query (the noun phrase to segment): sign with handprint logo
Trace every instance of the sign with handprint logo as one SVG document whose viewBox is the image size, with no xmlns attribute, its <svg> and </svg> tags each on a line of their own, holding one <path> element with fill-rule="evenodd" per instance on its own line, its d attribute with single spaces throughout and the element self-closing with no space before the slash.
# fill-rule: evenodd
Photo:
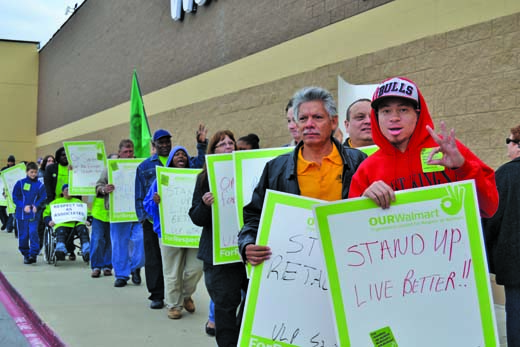
<svg viewBox="0 0 520 347">
<path fill-rule="evenodd" d="M 361 198 L 321 204 L 314 208 L 317 227 L 319 231 L 328 274 L 339 343 L 341 347 L 358 346 L 392 346 L 395 342 L 401 347 L 436 347 L 440 346 L 491 347 L 499 346 L 479 212 L 475 184 L 472 180 L 407 190 L 396 192 L 396 201 L 391 204 L 389 209 L 382 210 L 371 199 Z"/>
<path fill-rule="evenodd" d="M 441 207 L 443 211 L 447 214 L 452 215 L 457 215 L 461 210 L 463 206 L 464 200 L 465 191 L 464 187 L 457 185 L 448 185 L 446 188 L 447 196 L 441 200 Z"/>
</svg>

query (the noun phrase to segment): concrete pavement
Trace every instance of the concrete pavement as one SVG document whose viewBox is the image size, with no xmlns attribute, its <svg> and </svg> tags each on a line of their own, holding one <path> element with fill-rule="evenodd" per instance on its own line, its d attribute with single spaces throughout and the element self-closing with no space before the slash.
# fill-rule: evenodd
<svg viewBox="0 0 520 347">
<path fill-rule="evenodd" d="M 91 269 L 78 256 L 76 261 L 67 261 L 59 262 L 57 267 L 43 262 L 43 257 L 39 255 L 37 264 L 27 265 L 23 264 L 23 258 L 17 249 L 18 241 L 12 234 L 0 232 L 0 270 L 11 284 L 32 307 L 43 321 L 69 346 L 202 346 L 216 346 L 215 340 L 204 333 L 204 325 L 207 320 L 209 299 L 202 279 L 193 298 L 197 309 L 194 314 L 183 312 L 183 319 L 173 321 L 167 318 L 166 309 L 151 311 L 145 283 L 144 272 L 142 272 L 143 282 L 139 287 L 130 283 L 124 288 L 113 288 L 114 276 L 94 279 L 90 277 Z M 0 332 L 4 329 L 17 329 L 0 311 Z M 21 343 L 8 346 L 25 346 Z"/>
</svg>

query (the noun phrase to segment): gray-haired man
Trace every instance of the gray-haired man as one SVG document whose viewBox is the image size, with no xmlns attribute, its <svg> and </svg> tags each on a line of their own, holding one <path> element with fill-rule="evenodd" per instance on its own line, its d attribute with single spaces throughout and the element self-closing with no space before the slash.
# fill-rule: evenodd
<svg viewBox="0 0 520 347">
<path fill-rule="evenodd" d="M 338 119 L 335 102 L 331 94 L 327 90 L 317 87 L 308 87 L 300 90 L 293 96 L 294 115 L 302 140 L 292 152 L 278 157 L 268 162 L 253 195 L 251 203 L 244 207 L 244 225 L 239 235 L 239 248 L 243 259 L 253 265 L 257 265 L 268 259 L 271 254 L 270 248 L 266 246 L 260 246 L 255 244 L 265 194 L 268 189 L 330 201 L 343 199 L 347 197 L 352 176 L 366 155 L 355 149 L 345 147 L 332 136 L 333 130 L 337 127 Z"/>
</svg>

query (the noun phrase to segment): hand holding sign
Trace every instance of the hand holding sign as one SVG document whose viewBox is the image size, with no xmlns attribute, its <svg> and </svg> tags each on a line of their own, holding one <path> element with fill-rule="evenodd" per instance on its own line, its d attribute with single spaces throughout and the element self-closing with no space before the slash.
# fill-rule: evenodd
<svg viewBox="0 0 520 347">
<path fill-rule="evenodd" d="M 369 198 L 375 202 L 376 204 L 384 209 L 388 209 L 390 207 L 390 203 L 395 201 L 395 193 L 393 189 L 387 184 L 383 181 L 376 181 L 367 188 L 363 194 L 363 196 Z"/>
<path fill-rule="evenodd" d="M 263 246 L 252 244 L 250 244 L 245 247 L 245 252 L 246 258 L 249 263 L 254 266 L 258 265 L 262 263 L 266 260 L 270 259 L 271 254 L 271 249 L 267 246 Z"/>
</svg>

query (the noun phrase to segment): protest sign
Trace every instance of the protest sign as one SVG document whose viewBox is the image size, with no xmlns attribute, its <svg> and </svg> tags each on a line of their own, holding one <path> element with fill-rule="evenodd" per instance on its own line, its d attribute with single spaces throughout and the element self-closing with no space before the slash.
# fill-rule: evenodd
<svg viewBox="0 0 520 347">
<path fill-rule="evenodd" d="M 324 204 L 314 208 L 324 251 L 333 302 L 333 308 L 339 335 L 339 346 L 383 346 L 416 347 L 459 346 L 464 347 L 487 346 L 498 346 L 493 307 L 479 213 L 473 180 L 396 192 L 396 201 L 387 209 L 383 210 L 372 201 L 365 198 Z"/>
<path fill-rule="evenodd" d="M 6 186 L 5 185 L 3 178 L 0 177 L 0 206 L 7 206 L 7 192 L 5 189 Z M 1 176 L 1 172 L 0 174 Z"/>
<path fill-rule="evenodd" d="M 156 174 L 158 186 L 158 193 L 161 198 L 159 206 L 161 226 L 161 233 L 162 243 L 168 246 L 190 248 L 198 248 L 201 234 L 202 228 L 193 224 L 188 214 L 192 204 L 193 193 L 198 175 L 201 171 L 200 169 L 190 169 L 168 168 L 156 166 Z"/>
<path fill-rule="evenodd" d="M 360 150 L 361 151 L 369 156 L 376 152 L 379 148 L 377 145 L 370 145 L 372 146 L 357 147 L 356 149 Z"/>
<path fill-rule="evenodd" d="M 324 259 L 317 229 L 316 231 L 312 207 L 322 201 L 294 195 L 268 190 L 265 199 L 257 237 L 257 244 L 270 246 L 272 253 L 270 259 L 254 267 L 249 285 L 239 342 L 239 346 L 307 346 L 337 346 L 334 320 L 330 303 L 330 295 Z"/>
<path fill-rule="evenodd" d="M 87 218 L 87 204 L 83 203 L 62 203 L 58 204 L 51 204 L 51 215 L 52 221 L 58 224 L 62 223 L 75 221 L 80 222 L 85 222 Z"/>
<path fill-rule="evenodd" d="M 12 195 L 14 187 L 17 181 L 27 177 L 26 168 L 25 164 L 22 162 L 6 169 L 2 171 L 2 178 L 6 189 L 7 213 L 14 213 L 16 208 L 16 207 L 13 201 Z"/>
<path fill-rule="evenodd" d="M 279 148 L 274 148 L 253 150 L 239 151 L 233 152 L 233 159 L 235 176 L 236 180 L 235 184 L 236 206 L 236 214 L 238 218 L 238 225 L 241 229 L 243 225 L 243 207 L 248 204 L 251 200 L 253 192 L 261 176 L 266 163 L 278 156 L 292 151 L 295 147 L 283 147 Z"/>
<path fill-rule="evenodd" d="M 121 222 L 132 222 L 138 220 L 135 209 L 135 189 L 136 169 L 143 159 L 110 159 L 108 162 L 108 183 L 113 184 L 115 188 L 113 192 L 109 194 L 109 210 L 110 222 L 114 223 Z"/>
<path fill-rule="evenodd" d="M 236 215 L 235 182 L 233 162 L 233 156 L 230 152 L 229 154 L 215 154 L 206 156 L 206 162 L 208 173 L 210 191 L 212 192 L 214 199 L 212 206 L 213 247 L 213 265 L 239 262 L 240 258 L 238 250 L 238 235 L 239 229 Z"/>
<path fill-rule="evenodd" d="M 73 168 L 69 173 L 69 195 L 96 195 L 95 190 L 96 183 L 106 166 L 106 155 L 103 141 L 71 141 L 69 142 L 63 142 L 69 164 Z"/>
</svg>

